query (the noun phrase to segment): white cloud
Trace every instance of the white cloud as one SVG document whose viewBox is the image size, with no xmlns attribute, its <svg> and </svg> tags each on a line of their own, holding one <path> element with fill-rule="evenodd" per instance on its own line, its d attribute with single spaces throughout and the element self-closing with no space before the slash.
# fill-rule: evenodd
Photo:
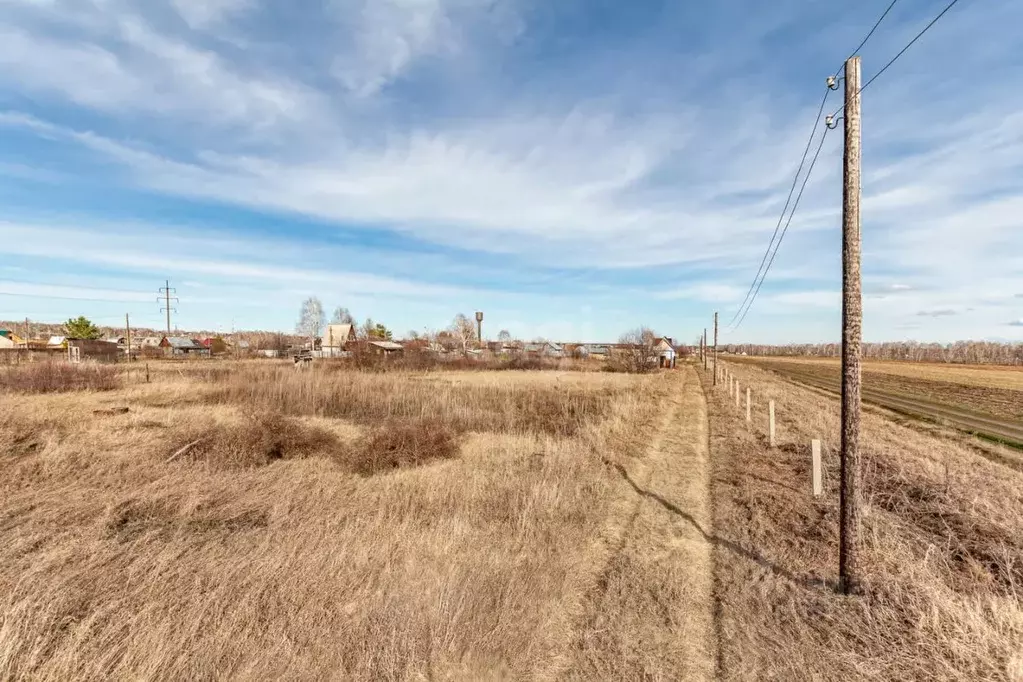
<svg viewBox="0 0 1023 682">
<path fill-rule="evenodd" d="M 126 230 L 108 226 L 101 232 L 34 224 L 0 222 L 0 252 L 9 256 L 59 259 L 104 266 L 114 266 L 123 270 L 139 272 L 170 272 L 203 276 L 220 279 L 261 282 L 272 287 L 278 287 L 282 284 L 331 287 L 344 293 L 423 298 L 454 296 L 463 292 L 457 288 L 340 269 L 305 266 L 294 261 L 298 249 L 284 244 L 256 241 L 234 242 L 211 238 L 179 229 L 176 237 L 161 236 L 159 227 L 151 226 L 147 229 Z M 251 256 L 256 253 L 273 254 L 273 259 L 260 262 Z M 242 257 L 229 258 L 232 253 Z"/>
<path fill-rule="evenodd" d="M 786 292 L 770 295 L 765 303 L 770 306 L 772 310 L 781 311 L 788 313 L 796 312 L 797 308 L 819 308 L 838 309 L 841 305 L 841 291 L 800 291 Z"/>
<path fill-rule="evenodd" d="M 65 128 L 16 113 L 0 113 L 0 125 L 18 126 L 74 141 L 122 164 L 136 183 L 178 195 L 202 197 L 353 222 L 383 225 L 441 244 L 497 252 L 524 254 L 541 262 L 617 267 L 697 261 L 759 251 L 760 245 L 741 237 L 765 232 L 772 218 L 752 216 L 740 207 L 706 205 L 687 192 L 671 203 L 630 200 L 627 194 L 666 157 L 658 143 L 671 129 L 659 120 L 644 122 L 641 130 L 606 117 L 598 122 L 576 111 L 565 118 L 502 121 L 457 133 L 414 133 L 391 141 L 385 148 L 365 147 L 307 162 L 287 162 L 272 158 L 203 152 L 196 161 L 181 161 L 89 132 Z"/>
<path fill-rule="evenodd" d="M 146 19 L 127 11 L 111 11 L 80 18 L 77 27 L 87 39 L 69 40 L 59 31 L 30 30 L 14 25 L 0 26 L 0 83 L 31 95 L 52 98 L 96 110 L 118 119 L 142 115 L 152 117 L 152 131 L 177 129 L 187 121 L 192 127 L 191 137 L 200 129 L 233 126 L 266 134 L 272 126 L 301 126 L 314 130 L 329 118 L 323 96 L 296 81 L 270 73 L 245 72 L 210 49 L 200 48 L 153 28 Z M 213 5 L 203 5 L 211 21 L 217 14 Z M 218 5 L 226 13 L 229 4 Z"/>
<path fill-rule="evenodd" d="M 422 58 L 442 56 L 460 56 L 471 38 L 469 33 L 480 24 L 490 39 L 507 40 L 522 29 L 516 13 L 506 6 L 495 12 L 499 0 L 334 0 L 334 10 L 350 48 L 341 50 L 332 63 L 331 72 L 349 90 L 359 97 L 374 96 Z"/>
<path fill-rule="evenodd" d="M 172 0 L 172 4 L 190 27 L 194 29 L 201 29 L 218 24 L 227 18 L 235 16 L 246 10 L 250 9 L 252 5 L 252 0 Z"/>
<path fill-rule="evenodd" d="M 728 303 L 740 301 L 748 290 L 738 286 L 709 282 L 703 282 L 683 287 L 656 291 L 652 294 L 654 298 L 665 300 L 671 300 L 690 299 L 699 301 Z"/>
<path fill-rule="evenodd" d="M 0 295 L 35 297 L 55 299 L 90 301 L 98 300 L 116 302 L 149 302 L 153 300 L 153 296 L 147 293 L 90 287 L 53 285 L 13 281 L 6 281 L 0 278 Z"/>
</svg>

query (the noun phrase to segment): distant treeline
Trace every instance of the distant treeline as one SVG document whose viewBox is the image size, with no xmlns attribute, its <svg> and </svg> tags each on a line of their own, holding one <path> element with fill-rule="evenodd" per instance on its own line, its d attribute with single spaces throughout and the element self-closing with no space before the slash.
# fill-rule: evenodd
<svg viewBox="0 0 1023 682">
<path fill-rule="evenodd" d="M 962 341 L 946 344 L 909 341 L 900 342 L 863 343 L 863 357 L 867 359 L 966 364 L 1023 365 L 1023 342 Z M 821 344 L 791 344 L 785 345 L 733 344 L 719 345 L 718 349 L 728 353 L 767 356 L 840 357 L 841 347 L 839 343 Z"/>
</svg>

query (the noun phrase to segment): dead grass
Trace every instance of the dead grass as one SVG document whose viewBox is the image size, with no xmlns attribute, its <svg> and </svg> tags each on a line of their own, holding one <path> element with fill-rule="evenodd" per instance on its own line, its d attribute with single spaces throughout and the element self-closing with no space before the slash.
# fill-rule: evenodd
<svg viewBox="0 0 1023 682">
<path fill-rule="evenodd" d="M 566 378 L 549 372 L 449 377 L 354 373 L 320 377 L 258 371 L 246 380 L 267 380 L 252 390 L 233 378 L 198 379 L 172 372 L 110 392 L 0 397 L 0 679 L 364 679 L 369 680 L 551 678 L 575 640 L 585 596 L 602 568 L 606 520 L 620 508 L 624 490 L 603 459 L 628 461 L 649 439 L 650 418 L 667 388 L 659 379 L 595 374 Z M 206 443 L 168 463 L 171 452 L 200 437 Z M 129 405 L 130 413 L 93 418 L 93 410 Z"/>
<path fill-rule="evenodd" d="M 539 379 L 547 373 L 503 373 L 499 376 L 525 374 L 530 390 L 522 390 L 514 379 L 508 385 L 500 381 L 454 383 L 443 381 L 443 375 L 340 373 L 336 371 L 295 370 L 291 368 L 254 366 L 229 375 L 201 396 L 207 404 L 232 404 L 278 411 L 290 415 L 313 415 L 350 420 L 362 424 L 442 416 L 445 422 L 458 431 L 539 432 L 554 436 L 571 436 L 587 423 L 604 418 L 621 392 L 615 383 L 595 382 L 584 390 L 561 386 L 556 379 Z"/>
<path fill-rule="evenodd" d="M 717 590 L 721 608 L 722 671 L 725 677 L 739 679 L 761 676 L 763 670 L 778 678 L 942 680 L 1021 679 L 1023 615 L 1020 567 L 1023 563 L 1023 496 L 1019 472 L 985 459 L 959 435 L 925 433 L 873 412 L 864 413 L 862 439 L 866 502 L 862 550 L 867 589 L 864 597 L 843 597 L 833 592 L 837 569 L 838 401 L 793 385 L 751 366 L 732 366 L 742 385 L 753 386 L 755 420 L 749 426 L 722 386 L 711 390 L 712 457 L 715 462 L 715 528 L 719 529 Z M 825 447 L 825 495 L 817 500 L 810 495 L 809 439 L 821 438 Z M 776 400 L 779 423 L 779 448 L 766 446 L 766 400 Z"/>
<path fill-rule="evenodd" d="M 76 364 L 60 361 L 44 361 L 6 366 L 0 369 L 0 391 L 28 394 L 65 392 L 85 390 L 107 391 L 116 389 L 120 384 L 117 368 L 111 366 L 87 363 Z"/>
<path fill-rule="evenodd" d="M 454 458 L 458 452 L 458 440 L 456 432 L 442 420 L 437 418 L 426 418 L 411 421 L 393 420 L 374 429 L 369 436 L 353 445 L 345 454 L 344 462 L 353 472 L 363 475 L 370 475 L 378 472 L 421 465 L 431 461 Z"/>
<path fill-rule="evenodd" d="M 945 382 L 981 388 L 993 388 L 1017 391 L 1023 391 L 1023 367 L 1019 366 L 945 364 L 941 363 L 923 363 L 892 361 L 864 360 L 862 364 L 864 373 L 884 374 L 928 381 Z M 742 361 L 753 361 L 765 363 L 785 363 L 808 366 L 836 367 L 840 365 L 840 358 L 790 358 L 773 356 L 761 358 L 736 358 Z"/>
<path fill-rule="evenodd" d="M 867 364 L 864 373 L 864 390 L 875 390 L 941 404 L 955 409 L 1016 423 L 1023 418 L 1023 373 L 1015 368 L 972 369 L 955 366 L 886 362 Z M 840 364 L 824 359 L 778 359 L 750 360 L 763 368 L 775 370 L 784 375 L 837 382 L 840 375 Z"/>
<path fill-rule="evenodd" d="M 220 469 L 243 468 L 266 466 L 276 461 L 314 456 L 334 457 L 341 452 L 341 444 L 335 436 L 324 429 L 302 424 L 295 420 L 276 413 L 254 412 L 245 415 L 243 419 L 233 423 L 211 421 L 207 423 L 188 423 L 174 440 L 174 450 L 171 457 Z"/>
</svg>

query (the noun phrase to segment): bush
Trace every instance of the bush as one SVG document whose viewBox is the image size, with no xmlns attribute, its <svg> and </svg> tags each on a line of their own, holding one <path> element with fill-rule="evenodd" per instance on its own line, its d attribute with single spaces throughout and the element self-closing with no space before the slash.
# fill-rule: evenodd
<svg viewBox="0 0 1023 682">
<path fill-rule="evenodd" d="M 49 393 L 88 390 L 106 391 L 119 388 L 121 383 L 117 368 L 109 366 L 89 364 L 75 364 L 50 360 L 49 361 L 12 366 L 0 371 L 0 389 L 21 393 Z"/>
<path fill-rule="evenodd" d="M 175 441 L 173 453 L 181 452 L 180 459 L 205 463 L 216 469 L 247 468 L 264 466 L 281 459 L 297 459 L 321 455 L 329 456 L 337 454 L 341 446 L 334 434 L 322 429 L 305 425 L 294 419 L 275 413 L 252 413 L 240 424 L 208 424 L 184 429 Z"/>
<path fill-rule="evenodd" d="M 388 470 L 417 466 L 436 460 L 456 458 L 458 451 L 457 432 L 442 420 L 433 417 L 414 420 L 390 420 L 348 448 L 343 463 L 353 472 L 365 476 Z"/>
</svg>

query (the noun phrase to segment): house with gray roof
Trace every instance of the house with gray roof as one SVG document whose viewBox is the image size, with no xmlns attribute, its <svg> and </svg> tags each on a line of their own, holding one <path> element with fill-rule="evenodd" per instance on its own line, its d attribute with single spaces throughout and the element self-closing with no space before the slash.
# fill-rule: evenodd
<svg viewBox="0 0 1023 682">
<path fill-rule="evenodd" d="M 187 337 L 164 336 L 160 342 L 160 346 L 167 355 L 181 356 L 184 355 L 209 355 L 209 348 L 204 347 L 201 342 Z"/>
</svg>

